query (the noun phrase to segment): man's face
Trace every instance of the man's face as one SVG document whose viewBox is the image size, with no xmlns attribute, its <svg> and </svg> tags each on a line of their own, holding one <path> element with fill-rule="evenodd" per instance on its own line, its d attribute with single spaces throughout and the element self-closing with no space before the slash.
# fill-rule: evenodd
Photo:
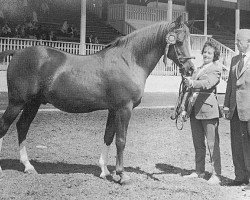
<svg viewBox="0 0 250 200">
<path fill-rule="evenodd" d="M 245 37 L 241 35 L 238 35 L 236 40 L 236 44 L 239 51 L 243 53 L 246 53 L 248 49 L 249 50 L 250 50 L 250 46 L 249 39 L 248 39 Z"/>
</svg>

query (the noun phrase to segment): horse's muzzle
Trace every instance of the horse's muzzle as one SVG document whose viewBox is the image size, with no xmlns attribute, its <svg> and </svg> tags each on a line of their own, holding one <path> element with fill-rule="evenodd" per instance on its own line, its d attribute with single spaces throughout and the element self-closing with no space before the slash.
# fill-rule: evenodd
<svg viewBox="0 0 250 200">
<path fill-rule="evenodd" d="M 195 59 L 195 57 L 193 56 L 191 57 L 181 57 L 184 59 Z"/>
<path fill-rule="evenodd" d="M 178 59 L 179 63 L 184 64 L 189 60 L 194 59 L 196 58 L 194 57 L 179 57 Z"/>
<path fill-rule="evenodd" d="M 194 59 L 196 58 L 194 56 L 190 57 L 180 57 L 179 60 L 181 60 L 184 64 L 187 60 Z"/>
</svg>

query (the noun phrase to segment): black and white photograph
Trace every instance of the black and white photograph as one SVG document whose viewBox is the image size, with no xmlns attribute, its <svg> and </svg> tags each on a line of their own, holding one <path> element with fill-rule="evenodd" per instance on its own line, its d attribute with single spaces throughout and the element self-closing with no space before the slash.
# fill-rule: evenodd
<svg viewBox="0 0 250 200">
<path fill-rule="evenodd" d="M 250 200 L 250 0 L 0 0 L 0 200 L 183 200 Z"/>
</svg>

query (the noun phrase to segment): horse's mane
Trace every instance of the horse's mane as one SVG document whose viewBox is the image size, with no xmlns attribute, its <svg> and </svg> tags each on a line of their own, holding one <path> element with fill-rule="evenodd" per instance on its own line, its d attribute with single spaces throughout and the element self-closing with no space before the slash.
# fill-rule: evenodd
<svg viewBox="0 0 250 200">
<path fill-rule="evenodd" d="M 162 39 L 163 38 L 158 36 L 160 36 L 169 30 L 169 26 L 170 27 L 168 22 L 159 22 L 150 26 L 145 27 L 141 29 L 136 30 L 128 35 L 119 37 L 112 42 L 108 44 L 105 48 L 111 48 L 125 46 L 132 42 L 134 44 L 140 48 L 142 48 L 142 46 L 149 45 L 148 48 L 150 49 L 152 43 L 159 39 L 159 38 Z M 145 44 L 145 39 L 147 39 L 147 44 Z"/>
<path fill-rule="evenodd" d="M 125 36 L 120 37 L 115 40 L 106 47 L 105 50 L 110 50 L 114 48 L 120 48 L 129 50 L 135 57 L 140 58 L 141 58 L 152 50 L 152 49 L 157 48 L 163 51 L 165 50 L 166 44 L 166 35 L 170 32 L 174 31 L 175 32 L 180 32 L 178 31 L 184 32 L 185 36 L 184 37 L 189 40 L 189 30 L 187 26 L 184 22 L 176 26 L 176 23 L 174 22 L 171 23 L 162 21 L 164 22 L 159 22 L 154 24 L 150 26 L 145 27 L 141 29 L 136 30 L 133 32 Z"/>
</svg>

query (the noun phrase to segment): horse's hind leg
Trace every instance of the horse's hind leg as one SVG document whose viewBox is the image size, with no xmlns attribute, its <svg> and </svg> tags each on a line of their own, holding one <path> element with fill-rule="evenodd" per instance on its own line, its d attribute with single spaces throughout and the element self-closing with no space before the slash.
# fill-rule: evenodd
<svg viewBox="0 0 250 200">
<path fill-rule="evenodd" d="M 20 150 L 20 161 L 25 167 L 25 168 L 24 172 L 31 173 L 37 173 L 36 171 L 29 161 L 25 145 L 26 137 L 31 123 L 35 117 L 39 108 L 41 102 L 33 100 L 25 105 L 22 113 L 16 125 L 17 126 L 18 138 Z"/>
<path fill-rule="evenodd" d="M 101 155 L 99 160 L 99 164 L 101 168 L 101 172 L 102 171 L 100 175 L 101 178 L 105 178 L 106 176 L 110 175 L 110 173 L 108 169 L 107 170 L 108 155 L 111 143 L 113 142 L 113 140 L 115 133 L 115 112 L 112 110 L 110 110 L 108 116 L 105 133 L 104 138 L 104 142 Z"/>
<path fill-rule="evenodd" d="M 6 110 L 0 119 L 0 153 L 1 151 L 3 138 L 4 136 L 7 132 L 10 126 L 16 118 L 21 111 L 22 109 L 22 105 L 14 105 L 11 103 L 10 102 Z M 0 165 L 0 178 L 2 175 L 2 170 Z"/>
</svg>

